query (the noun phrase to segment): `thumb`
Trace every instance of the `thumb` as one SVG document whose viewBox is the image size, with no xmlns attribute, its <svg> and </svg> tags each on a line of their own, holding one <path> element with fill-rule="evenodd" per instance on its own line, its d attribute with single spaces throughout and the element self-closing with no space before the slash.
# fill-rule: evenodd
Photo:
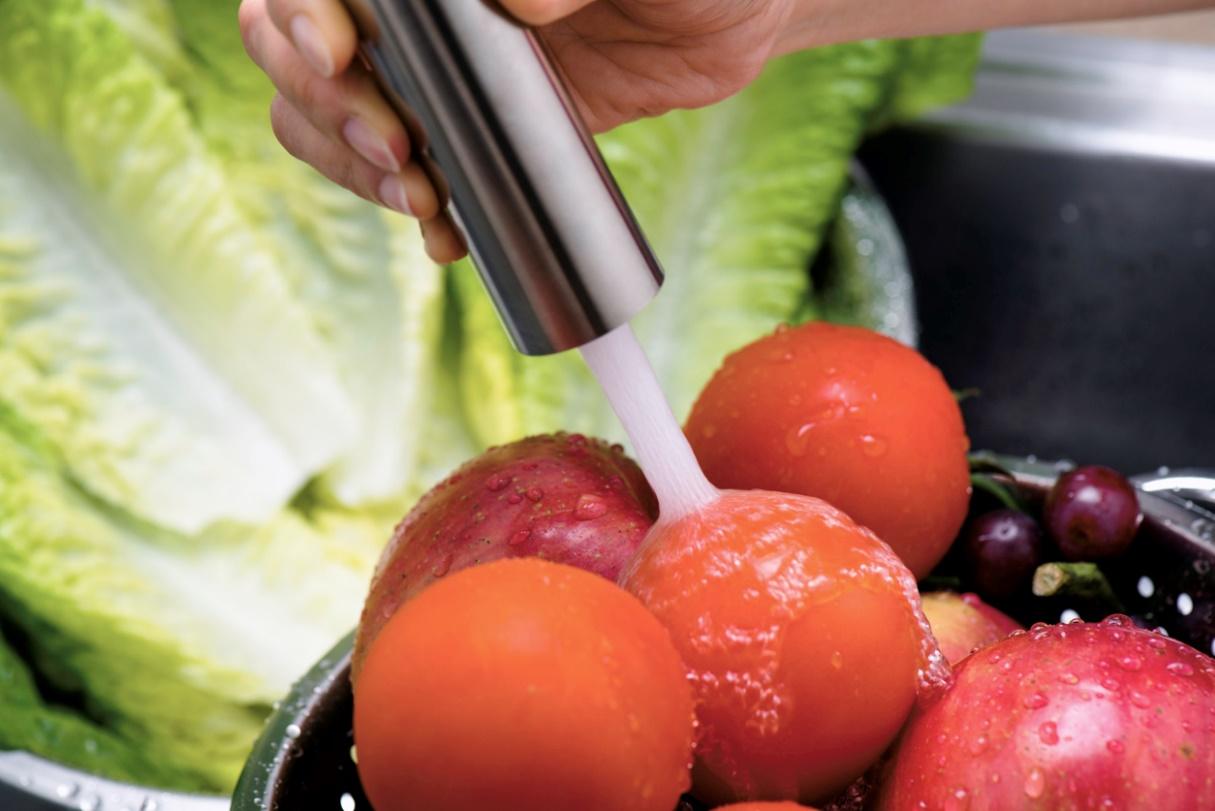
<svg viewBox="0 0 1215 811">
<path fill-rule="evenodd" d="M 500 0 L 501 6 L 510 14 L 526 24 L 534 26 L 546 25 L 566 17 L 586 6 L 594 0 Z"/>
</svg>

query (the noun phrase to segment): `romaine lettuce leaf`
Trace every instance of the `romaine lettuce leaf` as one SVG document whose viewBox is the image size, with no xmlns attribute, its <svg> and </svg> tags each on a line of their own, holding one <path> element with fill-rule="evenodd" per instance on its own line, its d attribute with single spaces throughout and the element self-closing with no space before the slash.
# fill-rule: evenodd
<svg viewBox="0 0 1215 811">
<path fill-rule="evenodd" d="M 48 705 L 41 696 L 27 665 L 0 635 L 0 751 L 21 750 L 79 769 L 142 785 L 172 787 L 181 779 L 169 769 L 157 763 L 148 753 L 77 713 L 63 707 Z"/>
<path fill-rule="evenodd" d="M 285 282 L 266 233 L 252 226 L 228 189 L 228 180 L 195 132 L 178 97 L 101 12 L 76 0 L 10 0 L 0 5 L 0 377 L 6 381 L 0 396 L 44 432 L 89 491 L 164 526 L 193 531 L 221 519 L 258 521 L 274 514 L 304 481 L 335 459 L 350 444 L 357 416 L 310 318 Z"/>
<path fill-rule="evenodd" d="M 224 165 L 232 189 L 250 221 L 269 236 L 277 266 L 309 313 L 336 364 L 341 382 L 357 413 L 357 433 L 325 475 L 323 485 L 340 503 L 350 506 L 395 500 L 412 486 L 424 433 L 420 429 L 432 395 L 443 299 L 442 270 L 426 257 L 416 223 L 358 198 L 284 152 L 265 122 L 274 88 L 244 52 L 235 21 L 236 3 L 207 0 L 167 0 L 175 17 L 181 52 L 187 54 L 190 70 L 170 72 L 170 81 L 184 95 L 198 130 Z"/>
<path fill-rule="evenodd" d="M 0 414 L 0 601 L 7 615 L 28 634 L 39 662 L 55 663 L 42 671 L 62 688 L 84 693 L 89 713 L 119 737 L 155 757 L 181 788 L 225 790 L 231 786 L 270 707 L 308 666 L 356 623 L 368 576 L 385 537 L 380 523 L 364 516 L 324 513 L 309 522 L 290 512 L 255 528 L 215 526 L 199 539 L 162 532 L 113 512 L 72 484 L 61 469 L 26 441 L 37 432 L 11 414 Z"/>
</svg>

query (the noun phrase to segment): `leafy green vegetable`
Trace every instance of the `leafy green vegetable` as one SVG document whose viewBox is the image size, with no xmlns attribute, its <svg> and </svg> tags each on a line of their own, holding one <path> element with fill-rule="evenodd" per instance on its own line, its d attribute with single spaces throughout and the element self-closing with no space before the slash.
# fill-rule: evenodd
<svg viewBox="0 0 1215 811">
<path fill-rule="evenodd" d="M 215 527 L 197 540 L 160 532 L 115 514 L 78 489 L 19 436 L 30 436 L 32 429 L 0 414 L 0 582 L 5 610 L 29 632 L 39 660 L 55 661 L 61 687 L 86 693 L 91 714 L 183 775 L 182 786 L 224 788 L 232 782 L 269 708 L 326 648 L 355 622 L 369 570 L 384 536 L 378 521 L 329 513 L 312 525 L 289 513 L 254 529 Z"/>
<path fill-rule="evenodd" d="M 21 750 L 52 759 L 69 766 L 139 784 L 164 787 L 173 785 L 178 779 L 145 752 L 80 715 L 64 708 L 47 705 L 40 696 L 27 665 L 0 635 L 0 750 Z"/>
<path fill-rule="evenodd" d="M 231 12 L 217 15 L 215 0 L 170 0 L 190 68 L 171 79 L 187 99 L 200 131 L 224 164 L 232 187 L 250 220 L 272 236 L 279 267 L 310 314 L 338 367 L 340 379 L 357 412 L 356 436 L 325 474 L 325 486 L 338 501 L 347 506 L 394 499 L 414 483 L 424 433 L 416 429 L 431 406 L 443 304 L 443 272 L 425 257 L 421 236 L 413 223 L 349 194 L 289 155 L 279 146 L 265 120 L 273 88 L 244 52 Z"/>
<path fill-rule="evenodd" d="M 219 519 L 261 520 L 273 514 L 304 481 L 336 458 L 356 431 L 355 414 L 330 358 L 281 274 L 266 233 L 250 226 L 178 99 L 102 14 L 70 1 L 10 0 L 0 5 L 0 357 L 1 397 L 40 427 L 90 491 L 153 521 L 191 532 Z"/>
</svg>

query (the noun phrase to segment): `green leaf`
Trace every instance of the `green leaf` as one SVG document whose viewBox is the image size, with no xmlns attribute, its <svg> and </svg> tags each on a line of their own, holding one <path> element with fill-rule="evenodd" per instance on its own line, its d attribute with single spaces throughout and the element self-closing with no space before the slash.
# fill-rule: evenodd
<svg viewBox="0 0 1215 811">
<path fill-rule="evenodd" d="M 83 692 L 90 715 L 175 774 L 181 787 L 218 790 L 229 789 L 269 709 L 307 667 L 356 622 L 367 579 L 385 534 L 382 523 L 366 516 L 326 513 L 310 524 L 289 513 L 255 529 L 217 526 L 195 540 L 142 526 L 107 509 L 64 479 L 58 468 L 13 434 L 12 420 L 0 415 L 0 596 L 6 614 L 27 632 L 38 660 L 55 663 L 51 675 L 61 688 Z"/>
<path fill-rule="evenodd" d="M 305 480 L 337 457 L 355 432 L 355 412 L 313 326 L 276 267 L 276 253 L 229 194 L 227 178 L 199 139 L 178 97 L 133 49 L 104 14 L 75 0 L 10 0 L 0 6 L 0 377 L 6 381 L 0 396 L 42 431 L 88 490 L 163 525 L 193 531 L 220 519 L 261 520 L 273 514 Z"/>
<path fill-rule="evenodd" d="M 420 429 L 433 393 L 443 304 L 443 271 L 426 257 L 416 223 L 354 196 L 287 154 L 273 137 L 265 115 L 274 91 L 266 78 L 245 54 L 235 22 L 237 2 L 207 0 L 169 0 L 190 70 L 175 72 L 170 79 L 187 99 L 198 129 L 225 166 L 230 186 L 251 221 L 268 236 L 278 269 L 307 310 L 335 362 L 344 390 L 355 407 L 358 430 L 350 445 L 324 476 L 323 486 L 340 504 L 354 506 L 394 500 L 412 485 L 426 433 Z"/>
<path fill-rule="evenodd" d="M 888 99 L 878 119 L 879 125 L 912 120 L 935 108 L 962 101 L 969 96 L 973 88 L 973 78 L 980 59 L 983 39 L 980 34 L 920 38 L 899 41 L 899 65 L 892 75 L 892 83 Z"/>
<path fill-rule="evenodd" d="M 169 788 L 179 785 L 183 777 L 160 765 L 132 744 L 81 715 L 66 708 L 47 705 L 40 695 L 27 665 L 0 635 L 0 751 L 23 750 L 68 766 L 138 784 Z"/>
</svg>

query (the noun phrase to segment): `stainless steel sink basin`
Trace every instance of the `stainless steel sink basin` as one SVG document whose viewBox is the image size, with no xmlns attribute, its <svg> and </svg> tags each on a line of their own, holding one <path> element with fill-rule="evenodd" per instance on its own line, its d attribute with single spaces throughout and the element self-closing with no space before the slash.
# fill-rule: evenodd
<svg viewBox="0 0 1215 811">
<path fill-rule="evenodd" d="M 974 445 L 1011 453 L 1031 447 L 1044 454 L 1140 471 L 1162 465 L 1209 465 L 1215 455 L 1215 49 L 1023 32 L 990 35 L 973 99 L 912 126 L 883 133 L 866 144 L 860 157 L 902 231 L 915 280 L 921 349 L 942 368 L 953 386 L 979 388 L 980 397 L 964 406 Z"/>
</svg>

